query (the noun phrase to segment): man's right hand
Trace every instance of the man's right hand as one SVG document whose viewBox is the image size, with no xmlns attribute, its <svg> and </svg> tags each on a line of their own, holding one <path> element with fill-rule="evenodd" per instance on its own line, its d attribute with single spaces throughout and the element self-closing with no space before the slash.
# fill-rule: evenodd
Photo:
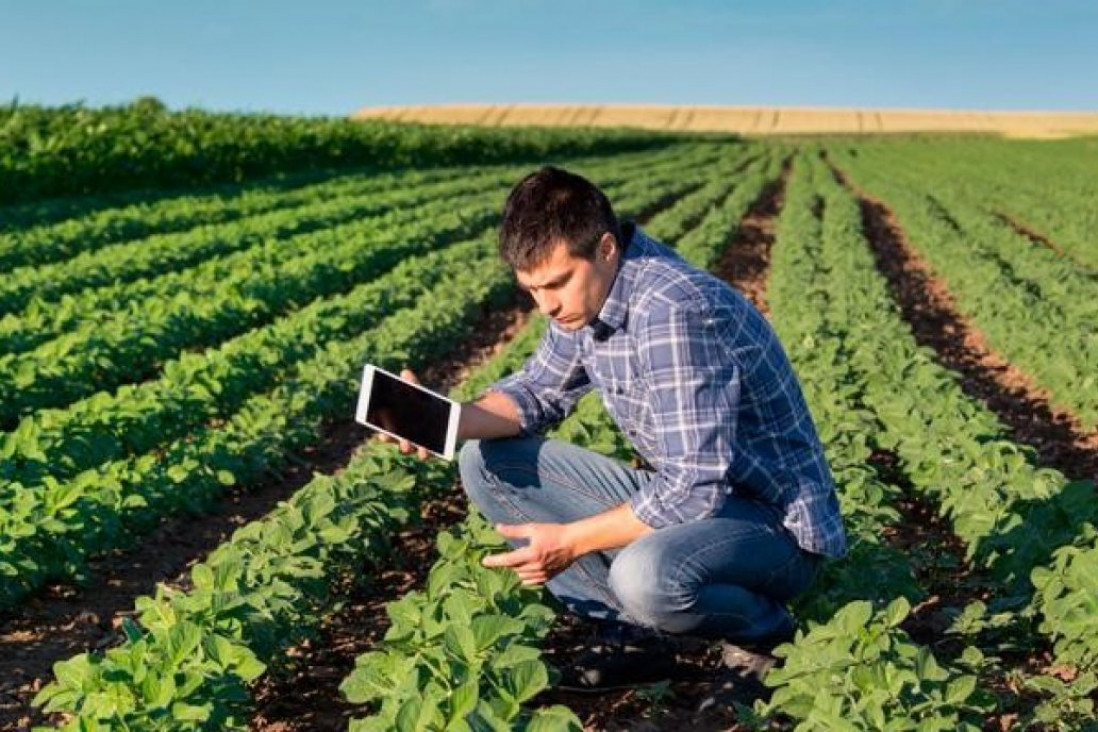
<svg viewBox="0 0 1098 732">
<path fill-rule="evenodd" d="M 421 460 L 426 460 L 432 455 L 426 448 L 414 446 L 412 443 L 404 439 L 395 438 L 387 434 L 378 431 L 376 434 L 378 440 L 385 443 L 397 443 L 400 451 L 403 455 L 408 455 L 415 451 Z M 409 369 L 402 369 L 399 375 L 401 379 L 407 382 L 418 385 L 421 384 L 414 373 Z"/>
</svg>

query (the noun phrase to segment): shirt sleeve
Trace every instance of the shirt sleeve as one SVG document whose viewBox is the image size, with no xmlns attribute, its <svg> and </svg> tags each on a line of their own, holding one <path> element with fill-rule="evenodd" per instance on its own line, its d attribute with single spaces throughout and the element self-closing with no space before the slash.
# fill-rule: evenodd
<svg viewBox="0 0 1098 732">
<path fill-rule="evenodd" d="M 647 382 L 658 453 L 657 476 L 631 498 L 631 507 L 638 518 L 653 529 L 712 517 L 724 504 L 728 491 L 726 477 L 734 457 L 733 448 L 741 389 L 742 369 L 733 351 L 718 335 L 718 319 L 692 304 L 660 304 L 652 309 L 638 331 L 641 335 L 637 355 L 641 373 Z"/>
<path fill-rule="evenodd" d="M 537 433 L 560 422 L 570 414 L 581 397 L 591 389 L 591 382 L 582 364 L 581 353 L 574 336 L 559 331 L 555 324 L 550 324 L 535 353 L 524 365 L 522 369 L 492 385 L 488 390 L 502 393 L 513 401 L 519 413 L 522 432 L 527 435 Z"/>
</svg>

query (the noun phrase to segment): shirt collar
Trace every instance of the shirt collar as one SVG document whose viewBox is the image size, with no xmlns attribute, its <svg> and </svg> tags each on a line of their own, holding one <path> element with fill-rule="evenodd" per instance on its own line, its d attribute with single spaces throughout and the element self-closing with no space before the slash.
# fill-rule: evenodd
<svg viewBox="0 0 1098 732">
<path fill-rule="evenodd" d="M 625 242 L 614 281 L 599 314 L 589 325 L 595 340 L 604 341 L 612 334 L 623 327 L 627 320 L 629 303 L 639 267 L 636 260 L 647 253 L 647 236 L 631 222 L 624 222 L 622 226 L 622 237 Z"/>
</svg>

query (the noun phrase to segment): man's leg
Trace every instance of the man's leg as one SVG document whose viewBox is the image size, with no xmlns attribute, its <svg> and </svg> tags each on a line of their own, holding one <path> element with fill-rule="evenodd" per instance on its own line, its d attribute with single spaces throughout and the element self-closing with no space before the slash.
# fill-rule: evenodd
<svg viewBox="0 0 1098 732">
<path fill-rule="evenodd" d="M 647 481 L 653 479 L 650 472 L 633 469 L 617 461 L 565 442 L 537 437 L 466 442 L 460 454 L 460 467 L 464 488 L 470 498 L 491 522 L 508 524 L 534 522 L 562 523 L 575 521 L 606 511 L 624 502 Z M 573 612 L 590 618 L 631 622 L 630 618 L 622 617 L 620 604 L 610 591 L 608 579 L 611 559 L 617 552 L 587 554 L 547 583 L 548 590 Z"/>
<path fill-rule="evenodd" d="M 717 517 L 687 524 L 668 527 L 638 539 L 620 552 L 613 561 L 610 576 L 611 589 L 624 612 L 641 623 L 669 633 L 697 635 L 748 644 L 792 632 L 792 622 L 784 603 L 806 590 L 815 577 L 819 559 L 802 551 L 781 524 L 778 509 L 754 501 L 730 497 Z"/>
</svg>

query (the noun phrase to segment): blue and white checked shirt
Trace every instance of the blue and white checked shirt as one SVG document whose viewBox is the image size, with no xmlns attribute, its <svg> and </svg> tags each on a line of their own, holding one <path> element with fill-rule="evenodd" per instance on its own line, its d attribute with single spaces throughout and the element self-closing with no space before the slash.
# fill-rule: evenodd
<svg viewBox="0 0 1098 732">
<path fill-rule="evenodd" d="M 572 333 L 552 321 L 534 356 L 519 371 L 490 387 L 515 401 L 524 433 L 536 433 L 563 420 L 587 391 L 597 387 L 610 414 L 658 475 L 631 498 L 631 507 L 639 519 L 655 529 L 714 516 L 729 495 L 740 495 L 776 505 L 784 511 L 783 523 L 804 550 L 837 558 L 846 552 L 846 540 L 832 480 L 815 427 L 788 358 L 767 321 L 747 300 L 721 280 L 688 264 L 672 250 L 627 224 L 622 233 L 628 243 L 617 276 L 596 321 Z"/>
</svg>

